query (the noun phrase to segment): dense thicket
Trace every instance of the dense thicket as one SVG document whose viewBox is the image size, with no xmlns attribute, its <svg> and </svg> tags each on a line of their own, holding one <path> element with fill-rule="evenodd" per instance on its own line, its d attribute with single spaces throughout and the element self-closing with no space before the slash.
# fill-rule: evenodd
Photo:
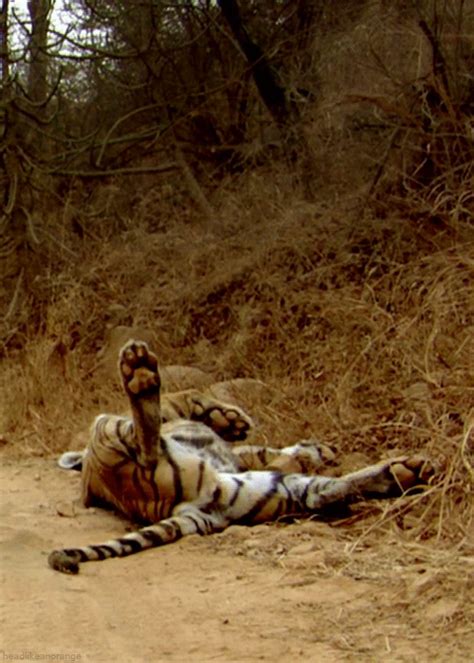
<svg viewBox="0 0 474 663">
<path fill-rule="evenodd" d="M 217 210 L 222 183 L 267 169 L 275 183 L 281 176 L 297 197 L 313 203 L 354 191 L 365 204 L 375 204 L 380 216 L 395 208 L 414 221 L 430 219 L 441 228 L 469 222 L 473 211 L 472 185 L 474 88 L 472 35 L 474 12 L 470 4 L 460 1 L 378 2 L 305 0 L 191 0 L 161 1 L 70 0 L 61 4 L 50 0 L 31 0 L 23 13 L 15 2 L 3 0 L 0 29 L 2 58 L 0 105 L 0 196 L 1 200 L 0 253 L 3 257 L 1 301 L 4 313 L 0 336 L 3 350 L 13 341 L 18 344 L 26 323 L 18 305 L 22 298 L 36 309 L 48 294 L 38 292 L 35 279 L 58 253 L 66 257 L 76 250 L 71 237 L 81 241 L 108 235 L 128 226 L 138 214 L 149 214 L 151 227 L 164 227 L 170 212 L 205 219 L 218 232 L 220 222 Z"/>
<path fill-rule="evenodd" d="M 336 4 L 317 0 L 250 1 L 154 1 L 69 0 L 60 10 L 49 0 L 31 0 L 28 15 L 20 14 L 4 0 L 2 93 L 1 104 L 3 116 L 2 163 L 5 170 L 1 193 L 8 212 L 18 205 L 16 179 L 28 188 L 44 175 L 89 177 L 110 173 L 183 170 L 183 159 L 202 185 L 211 186 L 225 172 L 242 169 L 270 158 L 290 156 L 295 170 L 302 157 L 305 169 L 318 166 L 317 148 L 324 139 L 313 126 L 330 91 L 342 93 L 337 103 L 352 104 L 348 129 L 356 133 L 384 132 L 386 155 L 378 157 L 377 183 L 384 171 L 389 157 L 402 148 L 404 164 L 398 164 L 403 186 L 422 187 L 445 175 L 451 188 L 462 181 L 472 157 L 472 115 L 474 107 L 472 28 L 474 19 L 465 2 L 422 2 L 370 3 L 345 0 Z"/>
</svg>

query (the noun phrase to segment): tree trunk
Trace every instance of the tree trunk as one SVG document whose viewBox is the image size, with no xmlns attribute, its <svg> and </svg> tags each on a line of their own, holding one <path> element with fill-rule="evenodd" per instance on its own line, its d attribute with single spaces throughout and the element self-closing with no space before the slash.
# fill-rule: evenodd
<svg viewBox="0 0 474 663">
<path fill-rule="evenodd" d="M 242 21 L 236 0 L 217 0 L 219 5 L 233 35 L 251 67 L 253 77 L 261 98 L 275 122 L 280 128 L 284 128 L 293 121 L 295 112 L 287 102 L 285 90 L 279 81 L 277 72 L 271 66 L 260 47 L 253 41 Z"/>
<path fill-rule="evenodd" d="M 281 134 L 286 158 L 291 167 L 291 171 L 302 184 L 307 197 L 312 198 L 314 194 L 313 187 L 313 180 L 314 162 L 312 152 L 303 133 L 301 119 L 298 107 L 289 100 L 285 89 L 281 82 L 277 71 L 271 65 L 259 45 L 254 42 L 242 21 L 237 0 L 218 0 L 218 4 L 229 27 L 242 52 L 250 66 L 255 83 L 262 100 L 279 129 Z M 301 178 L 296 174 L 294 167 L 296 163 L 300 164 Z"/>
<path fill-rule="evenodd" d="M 11 87 L 9 83 L 9 63 L 10 59 L 9 54 L 8 31 L 8 14 L 9 4 L 8 0 L 2 0 L 1 4 L 0 25 L 0 64 L 1 72 L 0 77 L 1 81 L 0 94 L 0 203 L 3 213 L 0 219 L 0 226 L 5 214 L 5 210 L 9 208 L 9 191 L 10 189 L 5 160 L 8 122 L 8 110 L 11 92 Z"/>
<path fill-rule="evenodd" d="M 29 47 L 30 61 L 29 66 L 27 91 L 29 98 L 33 103 L 38 104 L 46 102 L 48 94 L 48 56 L 47 52 L 48 42 L 49 17 L 52 6 L 51 0 L 28 0 L 28 9 L 31 20 L 31 31 Z"/>
<path fill-rule="evenodd" d="M 1 97 L 0 99 L 0 103 L 4 101 L 3 97 L 8 83 L 9 75 L 9 60 L 8 37 L 8 10 L 9 4 L 8 0 L 2 0 L 0 11 L 0 66 L 1 72 L 0 77 L 2 86 L 0 92 Z"/>
</svg>

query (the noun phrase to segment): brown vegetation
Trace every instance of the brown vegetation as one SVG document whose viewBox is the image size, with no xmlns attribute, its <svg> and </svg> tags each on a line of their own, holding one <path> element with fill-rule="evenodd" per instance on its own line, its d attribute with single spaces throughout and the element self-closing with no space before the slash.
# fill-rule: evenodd
<svg viewBox="0 0 474 663">
<path fill-rule="evenodd" d="M 147 98 L 140 97 L 142 126 L 136 123 L 130 89 L 117 107 L 111 87 L 104 84 L 81 105 L 65 93 L 57 120 L 78 116 L 76 149 L 62 155 L 49 145 L 48 157 L 19 148 L 12 137 L 28 118 L 17 96 L 1 100 L 20 117 L 4 143 L 2 188 L 6 202 L 1 231 L 1 390 L 0 439 L 6 457 L 52 456 L 79 443 L 75 438 L 99 411 L 123 409 L 124 401 L 110 367 L 113 337 L 145 331 L 164 364 L 191 365 L 211 374 L 216 381 L 245 376 L 263 381 L 268 388 L 264 399 L 241 398 L 259 423 L 259 436 L 277 445 L 313 435 L 337 447 L 339 457 L 355 463 L 406 452 L 425 452 L 438 466 L 436 477 L 424 493 L 388 504 L 360 508 L 342 535 L 349 540 L 340 567 L 364 574 L 377 563 L 381 576 L 390 565 L 426 564 L 437 581 L 422 590 L 413 606 L 434 605 L 446 591 L 464 597 L 454 613 L 446 618 L 461 634 L 473 616 L 466 577 L 472 594 L 474 446 L 473 431 L 474 356 L 473 111 L 474 105 L 472 17 L 462 3 L 445 3 L 444 14 L 435 3 L 344 3 L 345 13 L 316 12 L 300 46 L 284 31 L 307 14 L 293 14 L 276 35 L 276 61 L 288 90 L 311 90 L 312 96 L 301 98 L 299 137 L 314 159 L 310 196 L 301 163 L 294 162 L 291 176 L 282 152 L 283 140 L 264 111 L 244 62 L 229 55 L 229 39 L 212 3 L 198 3 L 201 15 L 188 7 L 181 15 L 191 50 L 174 50 L 170 34 L 161 46 L 184 79 L 174 78 L 165 66 L 158 89 L 152 64 L 163 55 L 155 43 L 135 65 L 133 83 L 141 87 L 145 69 L 155 85 L 140 88 L 142 96 L 152 91 L 168 109 L 160 118 L 167 128 L 159 133 Z M 243 18 L 267 53 L 265 21 L 273 21 L 272 10 L 252 15 L 252 3 L 243 3 Z M 94 108 L 110 107 L 110 126 L 95 125 Z M 380 545 L 380 558 L 349 556 L 370 546 Z M 204 55 L 212 46 L 217 56 L 207 78 Z M 291 3 L 265 3 L 280 7 L 283 18 Z M 120 170 L 140 170 L 132 176 Z"/>
</svg>

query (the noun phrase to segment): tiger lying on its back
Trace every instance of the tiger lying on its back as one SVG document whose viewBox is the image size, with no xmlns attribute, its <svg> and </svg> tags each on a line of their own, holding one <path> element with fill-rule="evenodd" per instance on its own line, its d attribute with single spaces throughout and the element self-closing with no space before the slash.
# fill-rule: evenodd
<svg viewBox="0 0 474 663">
<path fill-rule="evenodd" d="M 321 463 L 324 449 L 302 443 L 280 450 L 245 445 L 233 447 L 223 440 L 244 439 L 252 421 L 238 408 L 212 400 L 192 391 L 177 396 L 173 408 L 166 402 L 164 409 L 189 417 L 163 422 L 157 359 L 143 342 L 129 341 L 121 351 L 119 365 L 125 391 L 131 406 L 131 417 L 100 415 L 94 423 L 91 440 L 84 453 L 65 454 L 64 466 L 82 466 L 82 497 L 85 505 L 106 504 L 115 508 L 133 520 L 153 524 L 101 544 L 53 551 L 48 559 L 51 568 L 67 573 L 77 573 L 81 562 L 124 556 L 175 541 L 190 533 L 208 534 L 222 530 L 231 524 L 253 524 L 273 520 L 286 515 L 309 515 L 323 510 L 329 505 L 397 495 L 423 481 L 426 475 L 424 461 L 420 457 L 392 459 L 339 478 L 329 478 L 298 473 L 284 474 L 276 470 L 254 471 L 266 466 L 281 467 L 281 459 L 295 461 L 305 471 Z M 74 457 L 75 463 L 67 463 L 68 456 Z"/>
</svg>

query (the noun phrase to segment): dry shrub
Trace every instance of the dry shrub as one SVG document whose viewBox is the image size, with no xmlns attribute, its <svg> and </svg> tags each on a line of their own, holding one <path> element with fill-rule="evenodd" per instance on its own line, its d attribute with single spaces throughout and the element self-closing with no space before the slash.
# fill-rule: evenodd
<svg viewBox="0 0 474 663">
<path fill-rule="evenodd" d="M 324 195 L 349 190 L 372 202 L 377 216 L 393 216 L 396 209 L 403 218 L 422 222 L 429 218 L 439 226 L 457 232 L 460 224 L 472 223 L 474 200 L 472 189 L 474 153 L 472 114 L 474 106 L 474 89 L 472 71 L 474 52 L 472 38 L 474 13 L 472 5 L 451 0 L 441 4 L 432 0 L 416 2 L 367 2 L 358 19 L 341 30 L 328 30 L 316 36 L 314 48 L 317 53 L 318 103 L 307 104 L 304 117 L 308 125 L 308 137 L 320 171 L 318 180 Z"/>
</svg>

